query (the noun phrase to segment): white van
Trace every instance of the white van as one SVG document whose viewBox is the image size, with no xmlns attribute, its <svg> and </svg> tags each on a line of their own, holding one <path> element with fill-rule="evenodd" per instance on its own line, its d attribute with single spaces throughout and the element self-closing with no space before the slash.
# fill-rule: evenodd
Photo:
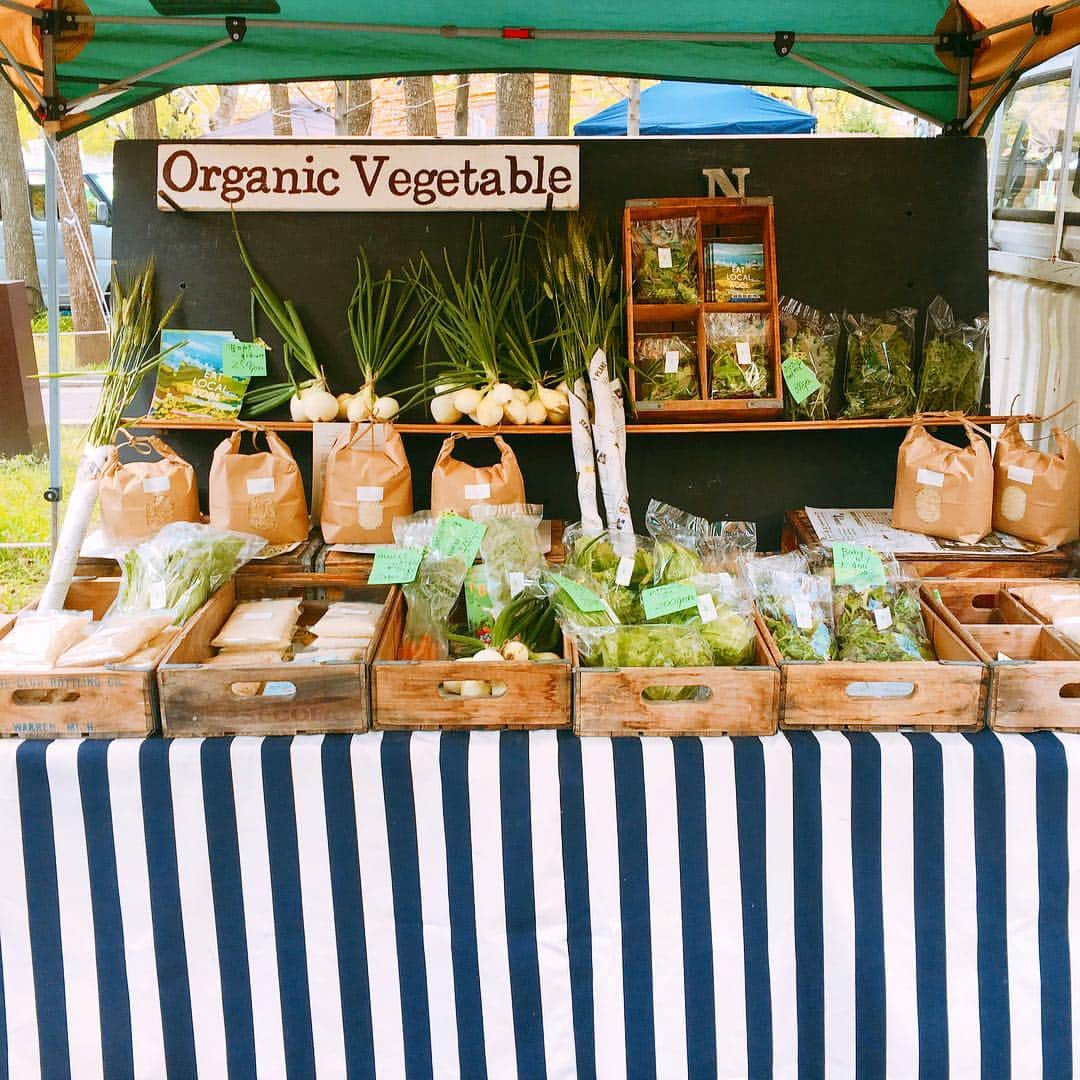
<svg viewBox="0 0 1080 1080">
<path fill-rule="evenodd" d="M 112 177 L 107 174 L 87 174 L 84 178 L 84 195 L 87 201 L 96 273 L 103 291 L 109 288 L 111 269 L 112 219 Z M 34 244 L 43 294 L 47 288 L 44 171 L 27 170 Z M 66 261 L 66 253 L 61 252 L 58 267 L 58 293 L 60 306 L 68 306 L 70 302 Z M 6 278 L 2 237 L 2 207 L 0 207 L 0 281 Z M 63 200 L 59 195 L 61 217 L 63 214 Z"/>
</svg>

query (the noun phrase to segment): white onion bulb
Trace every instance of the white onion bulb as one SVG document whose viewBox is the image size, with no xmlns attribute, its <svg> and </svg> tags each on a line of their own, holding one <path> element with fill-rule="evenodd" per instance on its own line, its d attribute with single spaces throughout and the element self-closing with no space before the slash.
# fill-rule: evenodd
<svg viewBox="0 0 1080 1080">
<path fill-rule="evenodd" d="M 542 402 L 534 398 L 526 407 L 526 415 L 527 423 L 533 425 L 539 425 L 544 424 L 547 420 L 547 412 Z"/>
<path fill-rule="evenodd" d="M 433 419 L 438 423 L 447 424 L 454 424 L 461 420 L 462 414 L 456 407 L 454 403 L 454 394 L 446 393 L 436 396 L 429 404 Z"/>
<path fill-rule="evenodd" d="M 398 401 L 391 396 L 382 396 L 375 400 L 372 410 L 372 415 L 375 420 L 384 422 L 392 420 L 399 411 L 400 407 Z"/>
<path fill-rule="evenodd" d="M 515 399 L 513 399 L 503 405 L 503 414 L 506 420 L 514 424 L 520 425 L 527 423 L 528 415 L 527 405 Z"/>
<path fill-rule="evenodd" d="M 493 399 L 492 394 L 484 396 L 476 408 L 475 413 L 478 423 L 485 427 L 493 427 L 499 425 L 503 418 L 503 405 Z"/>
<path fill-rule="evenodd" d="M 453 402 L 455 407 L 461 414 L 469 414 L 475 412 L 484 395 L 480 390 L 473 388 L 468 388 L 457 391 L 454 395 Z"/>
</svg>

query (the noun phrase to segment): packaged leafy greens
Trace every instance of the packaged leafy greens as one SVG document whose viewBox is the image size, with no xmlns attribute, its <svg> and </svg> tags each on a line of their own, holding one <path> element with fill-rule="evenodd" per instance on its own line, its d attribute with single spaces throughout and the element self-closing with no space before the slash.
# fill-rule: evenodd
<svg viewBox="0 0 1080 1080">
<path fill-rule="evenodd" d="M 730 573 L 702 574 L 692 580 L 698 598 L 695 614 L 700 621 L 700 631 L 712 651 L 712 663 L 721 666 L 737 666 L 751 663 L 755 660 L 757 635 L 753 614 L 753 606 L 748 592 Z"/>
<path fill-rule="evenodd" d="M 844 416 L 851 418 L 886 418 L 910 416 L 915 409 L 914 340 L 916 311 L 913 307 L 887 310 L 883 316 L 847 313 L 844 318 L 848 333 L 847 344 L 846 406 Z"/>
<path fill-rule="evenodd" d="M 986 365 L 987 331 L 988 318 L 984 315 L 976 317 L 970 325 L 956 319 L 949 304 L 939 295 L 930 303 L 927 312 L 918 399 L 918 412 L 961 412 L 967 414 L 977 413 L 980 409 Z"/>
<path fill-rule="evenodd" d="M 544 563 L 539 528 L 543 518 L 543 506 L 536 504 L 478 504 L 469 509 L 472 519 L 487 526 L 479 549 L 492 613 L 497 616 L 505 604 L 523 590 L 526 580 L 536 579 Z"/>
<path fill-rule="evenodd" d="M 783 298 L 780 309 L 782 369 L 784 374 L 786 412 L 791 419 L 824 420 L 830 417 L 830 403 L 839 350 L 840 326 L 838 317 L 832 313 L 822 312 L 792 298 Z"/>
<path fill-rule="evenodd" d="M 697 256 L 697 223 L 695 217 L 677 217 L 668 219 L 640 220 L 631 225 L 631 252 L 633 267 L 633 293 L 635 301 L 641 303 L 695 303 L 699 299 Z"/>
<path fill-rule="evenodd" d="M 891 578 L 885 584 L 861 588 L 855 585 L 835 586 L 832 592 L 840 660 L 882 662 L 935 660 L 935 652 L 926 632 L 916 584 Z"/>
<path fill-rule="evenodd" d="M 635 380 L 637 400 L 648 401 L 697 399 L 699 395 L 696 340 L 692 334 L 676 334 L 646 333 L 635 336 Z"/>
<path fill-rule="evenodd" d="M 657 543 L 655 554 L 657 565 L 654 575 L 656 585 L 683 580 L 702 572 L 735 572 L 740 558 L 751 555 L 756 549 L 756 526 L 754 522 L 738 521 L 713 522 L 653 498 L 646 509 L 646 530 Z"/>
<path fill-rule="evenodd" d="M 763 397 L 769 393 L 769 319 L 754 314 L 722 312 L 710 312 L 705 317 L 705 321 L 710 373 L 710 398 L 717 399 L 740 397 Z"/>
<path fill-rule="evenodd" d="M 808 574 L 806 560 L 800 553 L 747 560 L 744 564 L 745 572 L 754 594 L 758 609 L 783 658 L 795 661 L 822 661 L 832 659 L 836 651 L 832 625 L 831 592 L 829 577 Z"/>
<path fill-rule="evenodd" d="M 665 625 L 661 624 L 606 627 L 582 629 L 577 636 L 579 652 L 584 666 L 609 668 L 628 667 L 683 668 L 712 666 L 712 649 L 696 625 Z M 684 701 L 697 699 L 701 691 L 700 687 L 673 685 L 649 686 L 642 694 L 648 700 Z"/>
<path fill-rule="evenodd" d="M 647 537 L 627 537 L 608 531 L 591 536 L 581 531 L 580 526 L 572 525 L 563 532 L 567 566 L 577 568 L 589 579 L 590 585 L 608 604 L 619 622 L 626 624 L 645 621 L 640 598 L 640 589 L 653 584 L 655 562 L 653 541 Z"/>
</svg>

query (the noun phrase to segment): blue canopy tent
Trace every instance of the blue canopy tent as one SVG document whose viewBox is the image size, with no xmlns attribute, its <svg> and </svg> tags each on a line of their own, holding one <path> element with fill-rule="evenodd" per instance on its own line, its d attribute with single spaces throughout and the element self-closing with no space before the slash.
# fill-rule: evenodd
<svg viewBox="0 0 1080 1080">
<path fill-rule="evenodd" d="M 749 134 L 790 134 L 813 133 L 817 125 L 817 118 L 788 104 L 745 86 L 664 81 L 642 91 L 640 101 L 640 135 Z M 624 99 L 574 126 L 575 136 L 598 136 L 625 135 L 627 130 L 628 99 Z"/>
</svg>

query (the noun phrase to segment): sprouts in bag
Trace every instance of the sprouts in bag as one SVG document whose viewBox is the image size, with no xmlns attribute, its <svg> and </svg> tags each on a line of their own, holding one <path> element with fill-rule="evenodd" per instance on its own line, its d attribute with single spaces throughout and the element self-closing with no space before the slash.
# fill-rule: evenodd
<svg viewBox="0 0 1080 1080">
<path fill-rule="evenodd" d="M 987 315 L 976 317 L 971 325 L 956 319 L 949 304 L 939 295 L 932 301 L 927 310 L 922 365 L 919 383 L 918 412 L 961 412 L 967 414 L 977 413 L 980 408 L 986 367 Z"/>
<path fill-rule="evenodd" d="M 769 319 L 754 314 L 719 312 L 712 312 L 705 315 L 710 377 L 710 398 L 717 399 L 740 397 L 763 397 L 769 393 Z"/>
<path fill-rule="evenodd" d="M 793 419 L 824 420 L 830 417 L 830 402 L 837 363 L 840 335 L 840 323 L 836 314 L 823 312 L 792 298 L 784 298 L 780 305 L 781 350 L 787 415 Z"/>
<path fill-rule="evenodd" d="M 690 400 L 699 398 L 697 349 L 693 334 L 644 333 L 635 336 L 635 375 L 636 397 L 638 401 Z"/>
<path fill-rule="evenodd" d="M 697 223 L 695 217 L 675 217 L 667 219 L 639 220 L 631 224 L 631 252 L 634 282 L 633 289 L 634 300 L 639 303 L 695 303 L 699 299 L 697 264 Z"/>
<path fill-rule="evenodd" d="M 912 415 L 916 404 L 914 365 L 914 339 L 917 311 L 913 308 L 898 308 L 887 311 L 882 315 L 846 313 L 845 320 L 848 333 L 847 344 L 846 408 L 844 415 L 850 418 L 892 418 Z"/>
</svg>

